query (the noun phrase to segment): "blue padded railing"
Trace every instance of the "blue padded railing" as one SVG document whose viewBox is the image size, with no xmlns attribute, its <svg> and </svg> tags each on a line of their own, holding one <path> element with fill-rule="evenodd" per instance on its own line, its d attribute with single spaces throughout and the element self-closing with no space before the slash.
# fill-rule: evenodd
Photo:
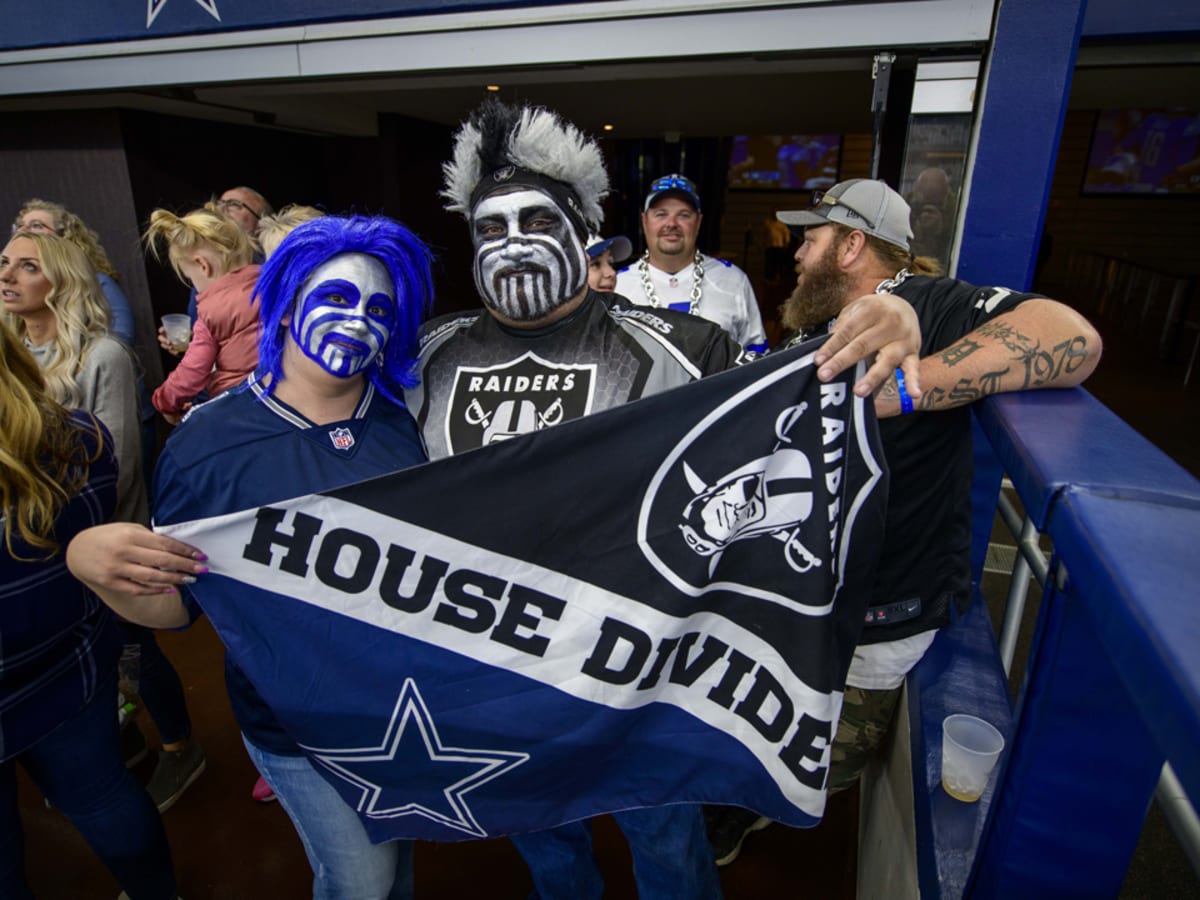
<svg viewBox="0 0 1200 900">
<path fill-rule="evenodd" d="M 1054 546 L 1023 684 L 1014 709 L 1009 706 L 1007 680 L 982 598 L 966 616 L 943 631 L 908 681 L 919 883 L 922 898 L 1117 896 L 1165 761 L 1169 762 L 1193 806 L 1200 803 L 1200 484 L 1082 389 L 990 397 L 976 408 L 981 433 L 1011 481 L 1036 529 L 1052 536 Z M 998 725 L 1009 743 L 981 802 L 962 805 L 945 794 L 940 785 L 941 720 L 949 712 L 973 712 Z M 976 572 L 991 529 L 1000 477 L 977 446 L 976 523 Z"/>
</svg>

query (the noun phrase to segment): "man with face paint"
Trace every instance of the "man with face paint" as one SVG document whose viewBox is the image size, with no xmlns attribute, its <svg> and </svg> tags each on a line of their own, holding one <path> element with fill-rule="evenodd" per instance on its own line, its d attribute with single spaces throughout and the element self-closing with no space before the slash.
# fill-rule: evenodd
<svg viewBox="0 0 1200 900">
<path fill-rule="evenodd" d="M 608 181 L 598 146 L 545 108 L 511 107 L 493 100 L 474 113 L 456 134 L 453 160 L 445 165 L 447 208 L 467 218 L 475 250 L 474 279 L 485 310 L 439 318 L 425 327 L 419 359 L 422 380 L 405 394 L 433 459 L 498 442 L 622 404 L 724 370 L 746 358 L 741 347 L 717 324 L 679 311 L 639 308 L 618 295 L 588 289 L 585 247 L 588 233 L 598 233 Z M 719 898 L 720 888 L 698 805 L 674 805 L 618 812 L 614 817 L 630 844 L 641 900 Z M 590 823 L 576 822 L 512 839 L 530 867 L 540 900 L 599 900 L 604 882 L 592 856 Z M 822 358 L 826 379 L 858 357 L 841 354 L 850 333 L 869 333 L 864 342 L 873 349 L 901 337 L 905 342 L 880 355 L 883 367 L 855 388 L 864 396 L 920 341 L 911 311 L 903 304 L 878 304 L 857 320 L 867 328 L 847 330 Z"/>
<path fill-rule="evenodd" d="M 399 398 L 413 384 L 417 334 L 432 297 L 429 252 L 405 227 L 383 218 L 329 216 L 296 227 L 265 264 L 257 287 L 263 326 L 258 369 L 246 383 L 193 410 L 167 441 L 156 472 L 154 519 L 161 526 L 268 504 L 306 493 L 324 491 L 425 461 L 417 426 Z M 356 814 L 309 763 L 243 673 L 226 660 L 226 679 L 232 706 L 250 756 L 295 825 L 314 871 L 314 898 L 408 898 L 412 896 L 412 846 L 408 841 L 372 845 Z M 107 525 L 85 531 L 68 548 L 68 566 L 123 617 L 153 627 L 184 627 L 202 613 L 187 587 L 206 572 L 202 550 L 133 525 Z"/>
</svg>

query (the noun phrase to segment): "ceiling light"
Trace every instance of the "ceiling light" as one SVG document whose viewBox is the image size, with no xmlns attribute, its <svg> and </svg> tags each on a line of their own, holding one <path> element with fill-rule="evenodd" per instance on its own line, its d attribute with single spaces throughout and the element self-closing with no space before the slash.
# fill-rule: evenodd
<svg viewBox="0 0 1200 900">
<path fill-rule="evenodd" d="M 615 126 L 611 124 L 605 124 L 602 126 L 604 131 L 613 131 Z"/>
<path fill-rule="evenodd" d="M 500 91 L 500 85 L 494 84 L 490 84 L 485 87 L 490 92 L 496 92 Z"/>
</svg>

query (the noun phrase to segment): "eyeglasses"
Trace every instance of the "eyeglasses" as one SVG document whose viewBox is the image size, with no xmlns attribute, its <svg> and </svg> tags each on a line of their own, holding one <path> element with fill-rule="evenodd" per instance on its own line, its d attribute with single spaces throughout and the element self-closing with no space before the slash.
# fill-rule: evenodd
<svg viewBox="0 0 1200 900">
<path fill-rule="evenodd" d="M 25 223 L 14 223 L 11 230 L 13 234 L 20 232 L 29 232 L 49 234 L 59 234 L 57 229 L 39 220 L 32 220 Z"/>
<path fill-rule="evenodd" d="M 875 221 L 874 221 L 852 205 L 845 202 L 838 197 L 832 195 L 825 191 L 814 191 L 813 198 L 812 208 L 817 209 L 823 205 L 832 206 L 842 206 L 859 217 L 864 220 L 871 229 L 877 228 Z"/>
<path fill-rule="evenodd" d="M 255 217 L 255 219 L 261 219 L 262 214 L 254 210 L 242 202 L 234 198 L 222 198 L 216 202 L 216 206 L 223 212 L 228 212 L 230 209 L 246 211 Z"/>
</svg>

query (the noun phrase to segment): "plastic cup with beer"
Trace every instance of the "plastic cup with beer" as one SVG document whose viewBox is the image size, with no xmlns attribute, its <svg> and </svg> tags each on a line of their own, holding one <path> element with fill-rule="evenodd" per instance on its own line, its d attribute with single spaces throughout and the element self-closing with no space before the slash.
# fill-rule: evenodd
<svg viewBox="0 0 1200 900">
<path fill-rule="evenodd" d="M 966 802 L 978 801 L 984 790 L 990 774 L 1005 744 L 1004 738 L 996 728 L 982 719 L 966 714 L 954 714 L 945 718 L 943 724 L 942 773 L 943 788 L 951 797 Z"/>
<path fill-rule="evenodd" d="M 162 324 L 167 338 L 175 351 L 181 353 L 187 349 L 192 336 L 192 326 L 190 317 L 186 314 L 168 314 L 161 317 Z"/>
</svg>

